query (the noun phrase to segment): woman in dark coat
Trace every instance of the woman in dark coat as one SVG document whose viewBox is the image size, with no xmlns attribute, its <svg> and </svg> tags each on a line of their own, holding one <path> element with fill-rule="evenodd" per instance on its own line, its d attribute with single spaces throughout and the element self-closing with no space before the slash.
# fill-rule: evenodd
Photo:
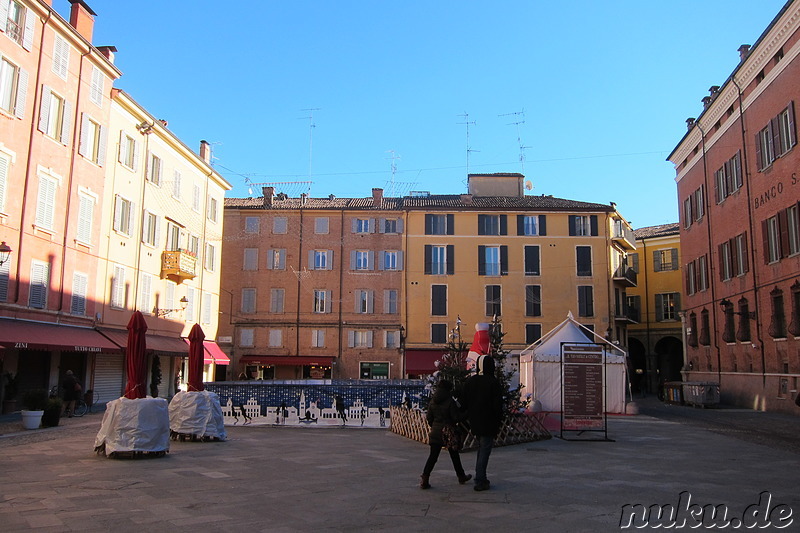
<svg viewBox="0 0 800 533">
<path fill-rule="evenodd" d="M 452 396 L 453 385 L 448 380 L 442 380 L 437 385 L 434 393 L 428 405 L 426 417 L 428 422 L 431 427 L 429 435 L 430 452 L 421 476 L 420 489 L 430 489 L 429 477 L 437 461 L 442 448 L 445 444 L 442 433 L 446 425 L 455 428 L 458 421 L 463 418 L 458 405 Z M 460 484 L 464 484 L 473 477 L 465 473 L 461 461 L 458 448 L 447 448 Z"/>
</svg>

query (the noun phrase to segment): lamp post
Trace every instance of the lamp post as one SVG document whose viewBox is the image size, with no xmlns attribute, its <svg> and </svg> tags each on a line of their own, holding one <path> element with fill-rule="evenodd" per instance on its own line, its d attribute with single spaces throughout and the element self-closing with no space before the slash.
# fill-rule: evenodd
<svg viewBox="0 0 800 533">
<path fill-rule="evenodd" d="M 187 308 L 188 304 L 188 299 L 184 295 L 179 301 L 181 307 L 178 309 L 160 309 L 156 307 L 154 308 L 153 313 L 156 317 L 162 317 L 170 314 L 173 312 L 183 311 Z"/>
<path fill-rule="evenodd" d="M 7 245 L 5 241 L 0 242 L 0 265 L 2 265 L 9 260 L 12 249 Z"/>
</svg>

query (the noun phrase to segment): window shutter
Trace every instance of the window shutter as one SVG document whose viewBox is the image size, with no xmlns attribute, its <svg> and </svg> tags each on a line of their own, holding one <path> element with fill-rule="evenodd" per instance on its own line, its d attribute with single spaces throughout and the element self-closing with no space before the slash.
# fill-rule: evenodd
<svg viewBox="0 0 800 533">
<path fill-rule="evenodd" d="M 378 254 L 378 270 L 382 270 L 381 271 L 385 270 L 385 258 L 386 252 L 384 251 L 379 251 Z"/>
<path fill-rule="evenodd" d="M 134 215 L 136 206 L 133 202 L 129 202 L 128 220 L 128 224 L 126 233 L 133 236 L 135 227 L 134 220 Z"/>
<path fill-rule="evenodd" d="M 500 235 L 507 235 L 508 233 L 507 220 L 507 215 L 500 215 L 499 219 L 500 223 Z"/>
<path fill-rule="evenodd" d="M 480 214 L 478 216 L 478 235 L 485 235 L 487 234 L 486 227 L 486 220 L 488 215 Z"/>
<path fill-rule="evenodd" d="M 780 138 L 780 127 L 778 117 L 773 117 L 770 122 L 770 129 L 772 141 L 773 151 L 772 157 L 775 158 L 782 153 Z"/>
<path fill-rule="evenodd" d="M 523 235 L 525 234 L 524 229 L 524 225 L 525 215 L 517 215 L 516 220 L 517 218 L 517 235 Z"/>
<path fill-rule="evenodd" d="M 372 218 L 368 220 L 368 232 L 371 233 L 375 233 L 376 231 L 376 219 Z"/>
<path fill-rule="evenodd" d="M 370 314 L 374 313 L 374 291 L 369 290 L 371 291 L 366 291 L 367 305 L 367 313 Z"/>
<path fill-rule="evenodd" d="M 65 98 L 63 102 L 63 110 L 62 127 L 60 133 L 60 142 L 65 145 L 69 144 L 70 133 L 72 128 L 73 114 L 73 103 Z"/>
<path fill-rule="evenodd" d="M 569 215 L 568 219 L 569 227 L 569 235 L 571 236 L 575 236 L 576 234 L 576 224 L 577 216 L 573 215 Z"/>
<path fill-rule="evenodd" d="M 789 148 L 793 147 L 796 143 L 796 134 L 795 130 L 794 119 L 793 102 L 790 102 L 787 108 L 788 122 L 788 131 L 789 137 L 788 142 Z"/>
<path fill-rule="evenodd" d="M 653 252 L 653 256 L 654 272 L 658 272 L 662 270 L 661 261 L 661 254 L 659 250 L 654 250 Z"/>
<path fill-rule="evenodd" d="M 655 294 L 656 317 L 656 321 L 664 321 L 663 308 L 663 294 Z"/>
<path fill-rule="evenodd" d="M 151 313 L 150 304 L 151 300 L 152 278 L 149 274 L 142 273 L 140 277 L 140 286 L 139 290 L 140 300 L 139 305 L 140 311 L 147 313 Z"/>
<path fill-rule="evenodd" d="M 590 215 L 591 236 L 598 236 L 598 216 L 596 215 Z"/>
<path fill-rule="evenodd" d="M 384 218 L 381 218 L 377 219 L 377 229 L 379 233 L 385 233 L 385 227 L 386 219 Z"/>
<path fill-rule="evenodd" d="M 0 302 L 6 301 L 8 297 L 8 291 L 10 272 L 10 263 L 11 262 L 7 261 L 0 266 Z"/>
<path fill-rule="evenodd" d="M 29 78 L 27 71 L 19 67 L 18 71 L 17 92 L 14 104 L 14 115 L 18 118 L 23 119 L 24 115 L 27 98 L 27 90 Z"/>
<path fill-rule="evenodd" d="M 500 248 L 500 260 L 501 266 L 500 264 L 501 275 L 508 275 L 508 246 L 503 244 Z"/>
<path fill-rule="evenodd" d="M 485 252 L 486 246 L 482 245 L 478 245 L 478 275 L 486 275 L 486 271 Z"/>
<path fill-rule="evenodd" d="M 6 194 L 8 178 L 8 172 L 9 160 L 4 157 L 0 157 L 0 212 L 5 211 L 6 198 Z"/>
<path fill-rule="evenodd" d="M 756 151 L 756 157 L 757 167 L 759 171 L 764 168 L 761 150 L 761 137 L 763 133 L 759 132 L 755 134 L 755 141 L 754 143 Z"/>
<path fill-rule="evenodd" d="M 401 272 L 404 268 L 404 252 L 402 251 L 398 251 L 397 254 L 397 265 L 396 269 Z"/>
<path fill-rule="evenodd" d="M 108 140 L 108 128 L 105 126 L 99 125 L 99 138 L 97 160 L 97 164 L 102 167 L 105 166 L 106 153 Z"/>
<path fill-rule="evenodd" d="M 33 16 L 31 10 L 26 8 L 24 16 L 25 16 L 25 25 L 22 45 L 25 50 L 30 51 L 33 45 L 34 33 L 35 21 L 37 17 Z"/>
<path fill-rule="evenodd" d="M 324 309 L 325 313 L 331 313 L 332 307 L 332 291 L 330 290 L 326 290 L 325 292 L 324 290 L 325 296 Z"/>
<path fill-rule="evenodd" d="M 360 313 L 361 310 L 360 305 L 362 294 L 365 291 L 359 290 L 355 290 L 354 293 L 354 313 Z"/>
<path fill-rule="evenodd" d="M 86 157 L 87 149 L 88 133 L 89 119 L 86 113 L 81 113 L 81 124 L 79 138 L 78 152 L 81 156 Z"/>
<path fill-rule="evenodd" d="M 9 2 L 3 0 L 0 4 L 0 31 L 5 32 L 7 31 L 8 11 L 9 6 Z"/>
<path fill-rule="evenodd" d="M 201 320 L 203 324 L 211 324 L 211 319 L 212 301 L 210 295 L 206 293 L 206 297 L 203 302 L 203 315 Z"/>
<path fill-rule="evenodd" d="M 429 275 L 432 273 L 432 245 L 424 245 L 424 274 Z"/>
<path fill-rule="evenodd" d="M 747 237 L 747 233 L 744 233 L 742 239 L 742 244 L 743 264 L 744 270 L 742 274 L 749 271 L 749 262 L 748 264 L 749 259 L 748 252 Z"/>
<path fill-rule="evenodd" d="M 374 267 L 375 257 L 375 252 L 371 250 L 367 252 L 367 269 L 371 271 L 375 269 Z"/>
<path fill-rule="evenodd" d="M 454 245 L 446 245 L 446 271 L 448 275 L 454 275 L 455 267 L 454 262 L 455 264 L 454 255 Z"/>
<path fill-rule="evenodd" d="M 38 125 L 39 132 L 47 133 L 47 122 L 49 117 L 50 109 L 51 88 L 47 85 L 43 85 L 42 90 L 40 110 Z"/>
<path fill-rule="evenodd" d="M 763 238 L 762 246 L 764 262 L 765 264 L 769 264 L 770 260 L 769 253 L 769 240 L 768 219 L 764 219 L 761 223 L 762 229 L 762 240 Z"/>
<path fill-rule="evenodd" d="M 780 210 L 777 214 L 778 225 L 780 238 L 780 257 L 787 257 L 789 253 L 789 234 L 786 210 Z"/>
<path fill-rule="evenodd" d="M 133 169 L 134 171 L 138 171 L 139 159 L 140 148 L 139 143 L 134 140 L 133 145 L 134 152 L 133 155 Z M 198 190 L 199 192 L 199 187 Z"/>
<path fill-rule="evenodd" d="M 88 279 L 85 275 L 77 273 L 73 273 L 73 282 L 71 306 L 71 314 L 81 316 L 85 316 L 86 312 L 86 292 L 88 283 Z"/>
<path fill-rule="evenodd" d="M 145 155 L 144 169 L 145 179 L 152 182 L 153 169 L 152 168 L 152 152 L 147 151 Z M 210 209 L 209 212 L 210 214 Z"/>
<path fill-rule="evenodd" d="M 356 233 L 357 232 L 357 228 L 358 220 L 355 218 L 351 220 L 351 231 L 352 233 Z"/>
<path fill-rule="evenodd" d="M 49 279 L 49 265 L 45 263 L 40 263 L 36 262 L 31 264 L 31 279 L 29 291 L 29 306 L 33 308 L 37 308 L 41 309 L 46 307 L 47 302 Z"/>
<path fill-rule="evenodd" d="M 309 250 L 308 255 L 308 270 L 312 270 L 316 269 L 315 260 L 315 250 Z"/>
<path fill-rule="evenodd" d="M 427 235 L 431 235 L 433 230 L 433 215 L 431 214 L 425 214 L 425 234 Z"/>
<path fill-rule="evenodd" d="M 677 248 L 673 248 L 671 249 L 670 250 L 671 260 L 671 264 L 672 270 L 678 270 L 678 259 L 679 261 L 678 254 L 678 250 Z"/>
<path fill-rule="evenodd" d="M 356 260 L 357 255 L 357 251 L 353 250 L 350 253 L 350 270 L 356 270 L 357 264 L 357 258 Z"/>
<path fill-rule="evenodd" d="M 367 347 L 372 348 L 373 346 L 373 334 L 374 332 L 370 330 L 370 331 L 367 332 Z"/>
<path fill-rule="evenodd" d="M 384 290 L 383 293 L 383 313 L 387 315 L 390 311 L 390 290 Z"/>
<path fill-rule="evenodd" d="M 545 236 L 547 235 L 546 226 L 546 215 L 539 215 L 539 223 L 538 234 L 541 236 Z"/>
<path fill-rule="evenodd" d="M 447 230 L 446 233 L 448 235 L 454 235 L 454 215 L 452 214 L 447 214 L 446 217 Z"/>
<path fill-rule="evenodd" d="M 403 219 L 398 219 L 397 222 L 397 231 L 400 235 L 401 234 L 404 232 L 404 223 Z"/>
<path fill-rule="evenodd" d="M 348 347 L 354 347 L 354 333 L 356 333 L 352 330 L 349 330 L 347 334 L 348 336 Z"/>
<path fill-rule="evenodd" d="M 680 303 L 680 293 L 676 292 L 677 293 L 673 293 L 673 298 L 675 309 L 676 314 L 682 310 Z"/>
</svg>

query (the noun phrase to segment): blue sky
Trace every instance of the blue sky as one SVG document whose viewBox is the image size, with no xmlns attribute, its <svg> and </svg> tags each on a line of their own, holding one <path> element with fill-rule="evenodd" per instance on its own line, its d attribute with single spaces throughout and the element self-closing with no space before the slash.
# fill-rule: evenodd
<svg viewBox="0 0 800 533">
<path fill-rule="evenodd" d="M 598 203 L 613 202 L 635 228 L 678 221 L 674 166 L 664 160 L 686 132 L 685 118 L 698 116 L 709 87 L 722 84 L 738 63 L 738 46 L 755 42 L 784 4 L 784 0 L 544 1 L 481 2 L 246 0 L 229 5 L 208 0 L 87 1 L 96 13 L 94 44 L 117 46 L 116 64 L 124 74 L 117 84 L 156 117 L 168 120 L 170 129 L 185 143 L 196 150 L 201 139 L 212 142 L 215 168 L 235 186 L 228 196 L 248 196 L 247 180 L 255 184 L 312 181 L 311 196 L 369 196 L 374 186 L 406 195 L 412 189 L 452 195 L 466 191 L 466 122 L 471 122 L 469 172 L 523 172 L 519 145 L 524 145 L 524 172 L 535 193 Z M 307 190 L 306 184 L 276 186 L 294 197 Z M 68 0 L 54 0 L 54 8 L 68 18 Z M 397 169 L 392 186 L 392 149 Z"/>
</svg>

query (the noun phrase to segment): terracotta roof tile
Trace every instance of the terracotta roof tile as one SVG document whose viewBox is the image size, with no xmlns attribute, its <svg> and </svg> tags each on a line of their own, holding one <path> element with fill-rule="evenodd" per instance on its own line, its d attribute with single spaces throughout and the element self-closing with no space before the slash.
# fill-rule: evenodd
<svg viewBox="0 0 800 533">
<path fill-rule="evenodd" d="M 652 226 L 636 229 L 634 231 L 634 237 L 637 239 L 643 239 L 675 235 L 679 235 L 679 223 L 674 223 Z"/>
</svg>

